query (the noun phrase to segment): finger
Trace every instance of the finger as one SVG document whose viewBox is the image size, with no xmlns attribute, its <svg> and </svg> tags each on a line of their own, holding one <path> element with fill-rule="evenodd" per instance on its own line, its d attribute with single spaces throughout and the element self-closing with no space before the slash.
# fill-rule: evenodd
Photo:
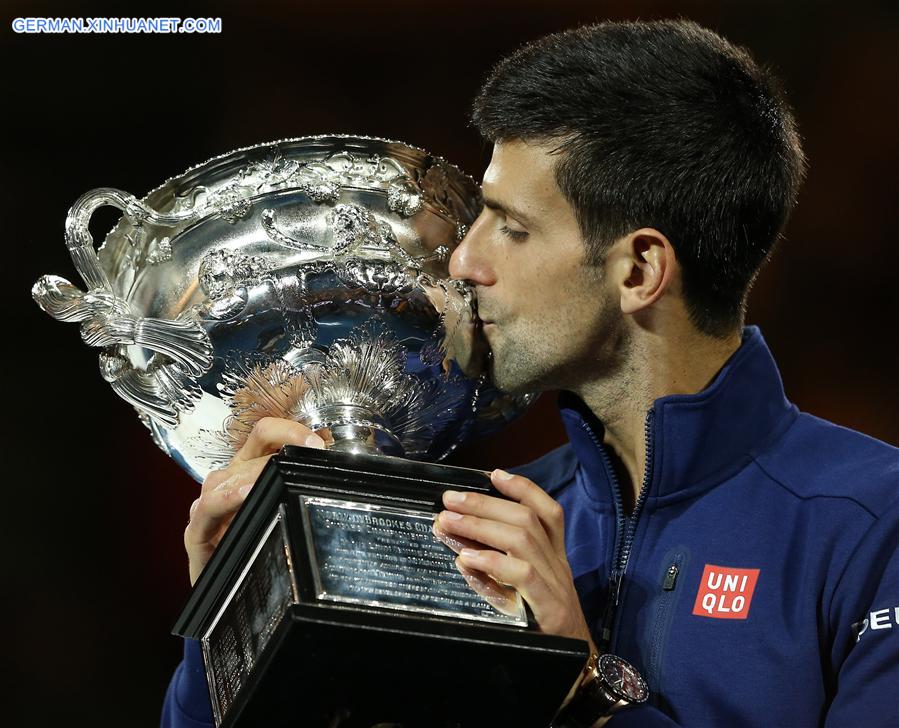
<svg viewBox="0 0 899 728">
<path fill-rule="evenodd" d="M 541 528 L 534 532 L 504 523 L 467 515 L 463 515 L 453 511 L 442 511 L 438 518 L 437 525 L 439 529 L 454 536 L 479 542 L 499 551 L 503 552 L 532 565 L 550 581 L 555 578 L 555 572 L 560 570 L 558 556 L 553 552 L 545 532 Z"/>
<path fill-rule="evenodd" d="M 553 608 L 557 606 L 557 600 L 550 586 L 534 566 L 521 559 L 493 550 L 476 550 L 464 549 L 457 558 L 462 566 L 470 570 L 483 572 L 495 582 L 508 585 L 516 590 L 530 606 L 538 623 L 543 629 L 545 623 L 550 629 L 554 626 L 548 624 L 548 618 Z"/>
<path fill-rule="evenodd" d="M 201 494 L 224 487 L 230 487 L 235 476 L 243 483 L 255 483 L 273 453 L 271 453 L 262 457 L 245 461 L 235 461 L 225 469 L 210 472 L 205 479 L 201 488 Z M 227 486 L 223 485 L 227 482 L 231 483 Z"/>
<path fill-rule="evenodd" d="M 436 522 L 432 525 L 432 532 L 436 538 L 450 548 L 454 553 L 458 554 L 463 548 L 482 549 L 488 547 L 484 544 L 450 534 L 440 529 Z"/>
<path fill-rule="evenodd" d="M 491 472 L 491 482 L 502 494 L 532 509 L 536 514 L 543 525 L 556 553 L 565 554 L 564 525 L 564 512 L 560 504 L 534 482 L 522 476 L 514 475 L 498 469 Z"/>
<path fill-rule="evenodd" d="M 472 515 L 488 520 L 496 521 L 532 531 L 547 530 L 534 509 L 517 502 L 473 492 L 451 491 L 444 491 L 443 502 L 447 509 L 465 515 Z"/>
<path fill-rule="evenodd" d="M 238 473 L 220 484 L 217 488 L 204 493 L 191 507 L 191 519 L 185 531 L 185 545 L 189 549 L 193 546 L 206 545 L 219 534 L 221 526 L 233 516 L 241 506 L 256 479 L 248 479 L 246 473 Z"/>
<path fill-rule="evenodd" d="M 324 448 L 324 441 L 307 427 L 295 421 L 271 417 L 266 417 L 261 419 L 256 423 L 247 440 L 235 456 L 233 462 L 247 461 L 277 452 L 285 444 L 319 448 Z"/>
<path fill-rule="evenodd" d="M 520 602 L 517 594 L 514 589 L 501 585 L 484 572 L 468 568 L 457 558 L 455 563 L 457 568 L 471 588 L 489 604 L 503 614 L 518 615 Z"/>
<path fill-rule="evenodd" d="M 439 513 L 436 525 L 440 530 L 453 536 L 471 540 L 530 561 L 536 557 L 545 561 L 550 553 L 554 556 L 546 533 L 540 528 L 532 530 L 500 521 L 459 513 L 455 511 L 446 510 Z"/>
<path fill-rule="evenodd" d="M 201 488 L 201 492 L 205 492 L 214 489 L 234 474 L 229 467 L 224 469 L 214 470 L 209 472 L 203 482 Z"/>
</svg>

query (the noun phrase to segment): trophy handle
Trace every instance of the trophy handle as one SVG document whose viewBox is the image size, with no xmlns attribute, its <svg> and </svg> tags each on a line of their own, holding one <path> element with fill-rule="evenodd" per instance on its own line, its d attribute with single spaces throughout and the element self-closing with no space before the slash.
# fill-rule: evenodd
<svg viewBox="0 0 899 728">
<path fill-rule="evenodd" d="M 169 426 L 177 425 L 179 413 L 192 406 L 201 394 L 192 378 L 200 376 L 213 365 L 213 347 L 206 331 L 195 321 L 142 318 L 128 301 L 118 296 L 98 257 L 89 227 L 90 219 L 96 210 L 107 205 L 118 208 L 136 229 L 146 222 L 159 226 L 173 227 L 196 218 L 198 211 L 190 209 L 168 214 L 158 212 L 128 193 L 112 188 L 97 188 L 82 195 L 69 210 L 66 221 L 65 241 L 75 266 L 88 288 L 86 293 L 59 276 L 45 275 L 32 287 L 32 296 L 42 309 L 58 320 L 82 322 L 82 339 L 90 346 L 103 348 L 100 359 L 101 371 L 116 393 L 143 413 Z M 156 364 L 144 370 L 134 367 L 127 357 L 127 346 L 136 345 L 164 356 L 166 364 Z"/>
<path fill-rule="evenodd" d="M 89 222 L 94 212 L 101 207 L 108 205 L 120 209 L 128 220 L 136 227 L 141 227 L 144 222 L 164 226 L 174 226 L 190 220 L 197 214 L 195 210 L 189 209 L 170 214 L 160 213 L 154 210 L 129 193 L 113 188 L 97 188 L 82 195 L 70 209 L 67 216 L 65 240 L 76 268 L 90 290 L 101 289 L 113 294 L 113 287 L 100 263 L 89 228 Z"/>
</svg>

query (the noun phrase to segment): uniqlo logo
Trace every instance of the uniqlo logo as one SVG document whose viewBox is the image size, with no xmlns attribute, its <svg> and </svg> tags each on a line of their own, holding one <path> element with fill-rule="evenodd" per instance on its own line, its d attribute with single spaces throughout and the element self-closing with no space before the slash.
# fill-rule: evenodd
<svg viewBox="0 0 899 728">
<path fill-rule="evenodd" d="M 724 619 L 747 619 L 750 606 L 760 569 L 744 568 L 735 568 L 706 564 L 693 609 L 694 615 Z"/>
</svg>

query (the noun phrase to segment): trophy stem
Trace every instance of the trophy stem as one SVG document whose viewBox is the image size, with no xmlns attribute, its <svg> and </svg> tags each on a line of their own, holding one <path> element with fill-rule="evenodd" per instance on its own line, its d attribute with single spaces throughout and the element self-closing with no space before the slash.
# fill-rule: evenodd
<svg viewBox="0 0 899 728">
<path fill-rule="evenodd" d="M 394 435 L 385 429 L 365 424 L 340 424 L 331 426 L 330 431 L 335 443 L 328 449 L 355 454 L 393 454 L 395 450 L 403 451 L 400 442 Z"/>
<path fill-rule="evenodd" d="M 348 403 L 332 403 L 318 407 L 310 425 L 313 430 L 328 428 L 334 441 L 331 450 L 356 454 L 379 454 L 404 456 L 404 449 L 400 440 L 387 426 L 385 422 L 367 407 Z"/>
</svg>

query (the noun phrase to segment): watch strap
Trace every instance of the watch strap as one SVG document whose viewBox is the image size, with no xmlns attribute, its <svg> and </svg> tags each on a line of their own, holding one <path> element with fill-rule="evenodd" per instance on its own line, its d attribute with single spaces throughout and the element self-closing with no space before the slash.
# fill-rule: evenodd
<svg viewBox="0 0 899 728">
<path fill-rule="evenodd" d="M 551 728 L 589 728 L 599 719 L 609 715 L 621 708 L 632 704 L 615 694 L 609 689 L 599 670 L 599 653 L 593 653 L 584 669 L 581 680 L 575 693 L 571 699 L 552 721 Z M 625 664 L 630 670 L 634 669 L 618 658 L 613 659 Z M 645 683 L 638 677 L 643 686 L 645 699 Z"/>
</svg>

